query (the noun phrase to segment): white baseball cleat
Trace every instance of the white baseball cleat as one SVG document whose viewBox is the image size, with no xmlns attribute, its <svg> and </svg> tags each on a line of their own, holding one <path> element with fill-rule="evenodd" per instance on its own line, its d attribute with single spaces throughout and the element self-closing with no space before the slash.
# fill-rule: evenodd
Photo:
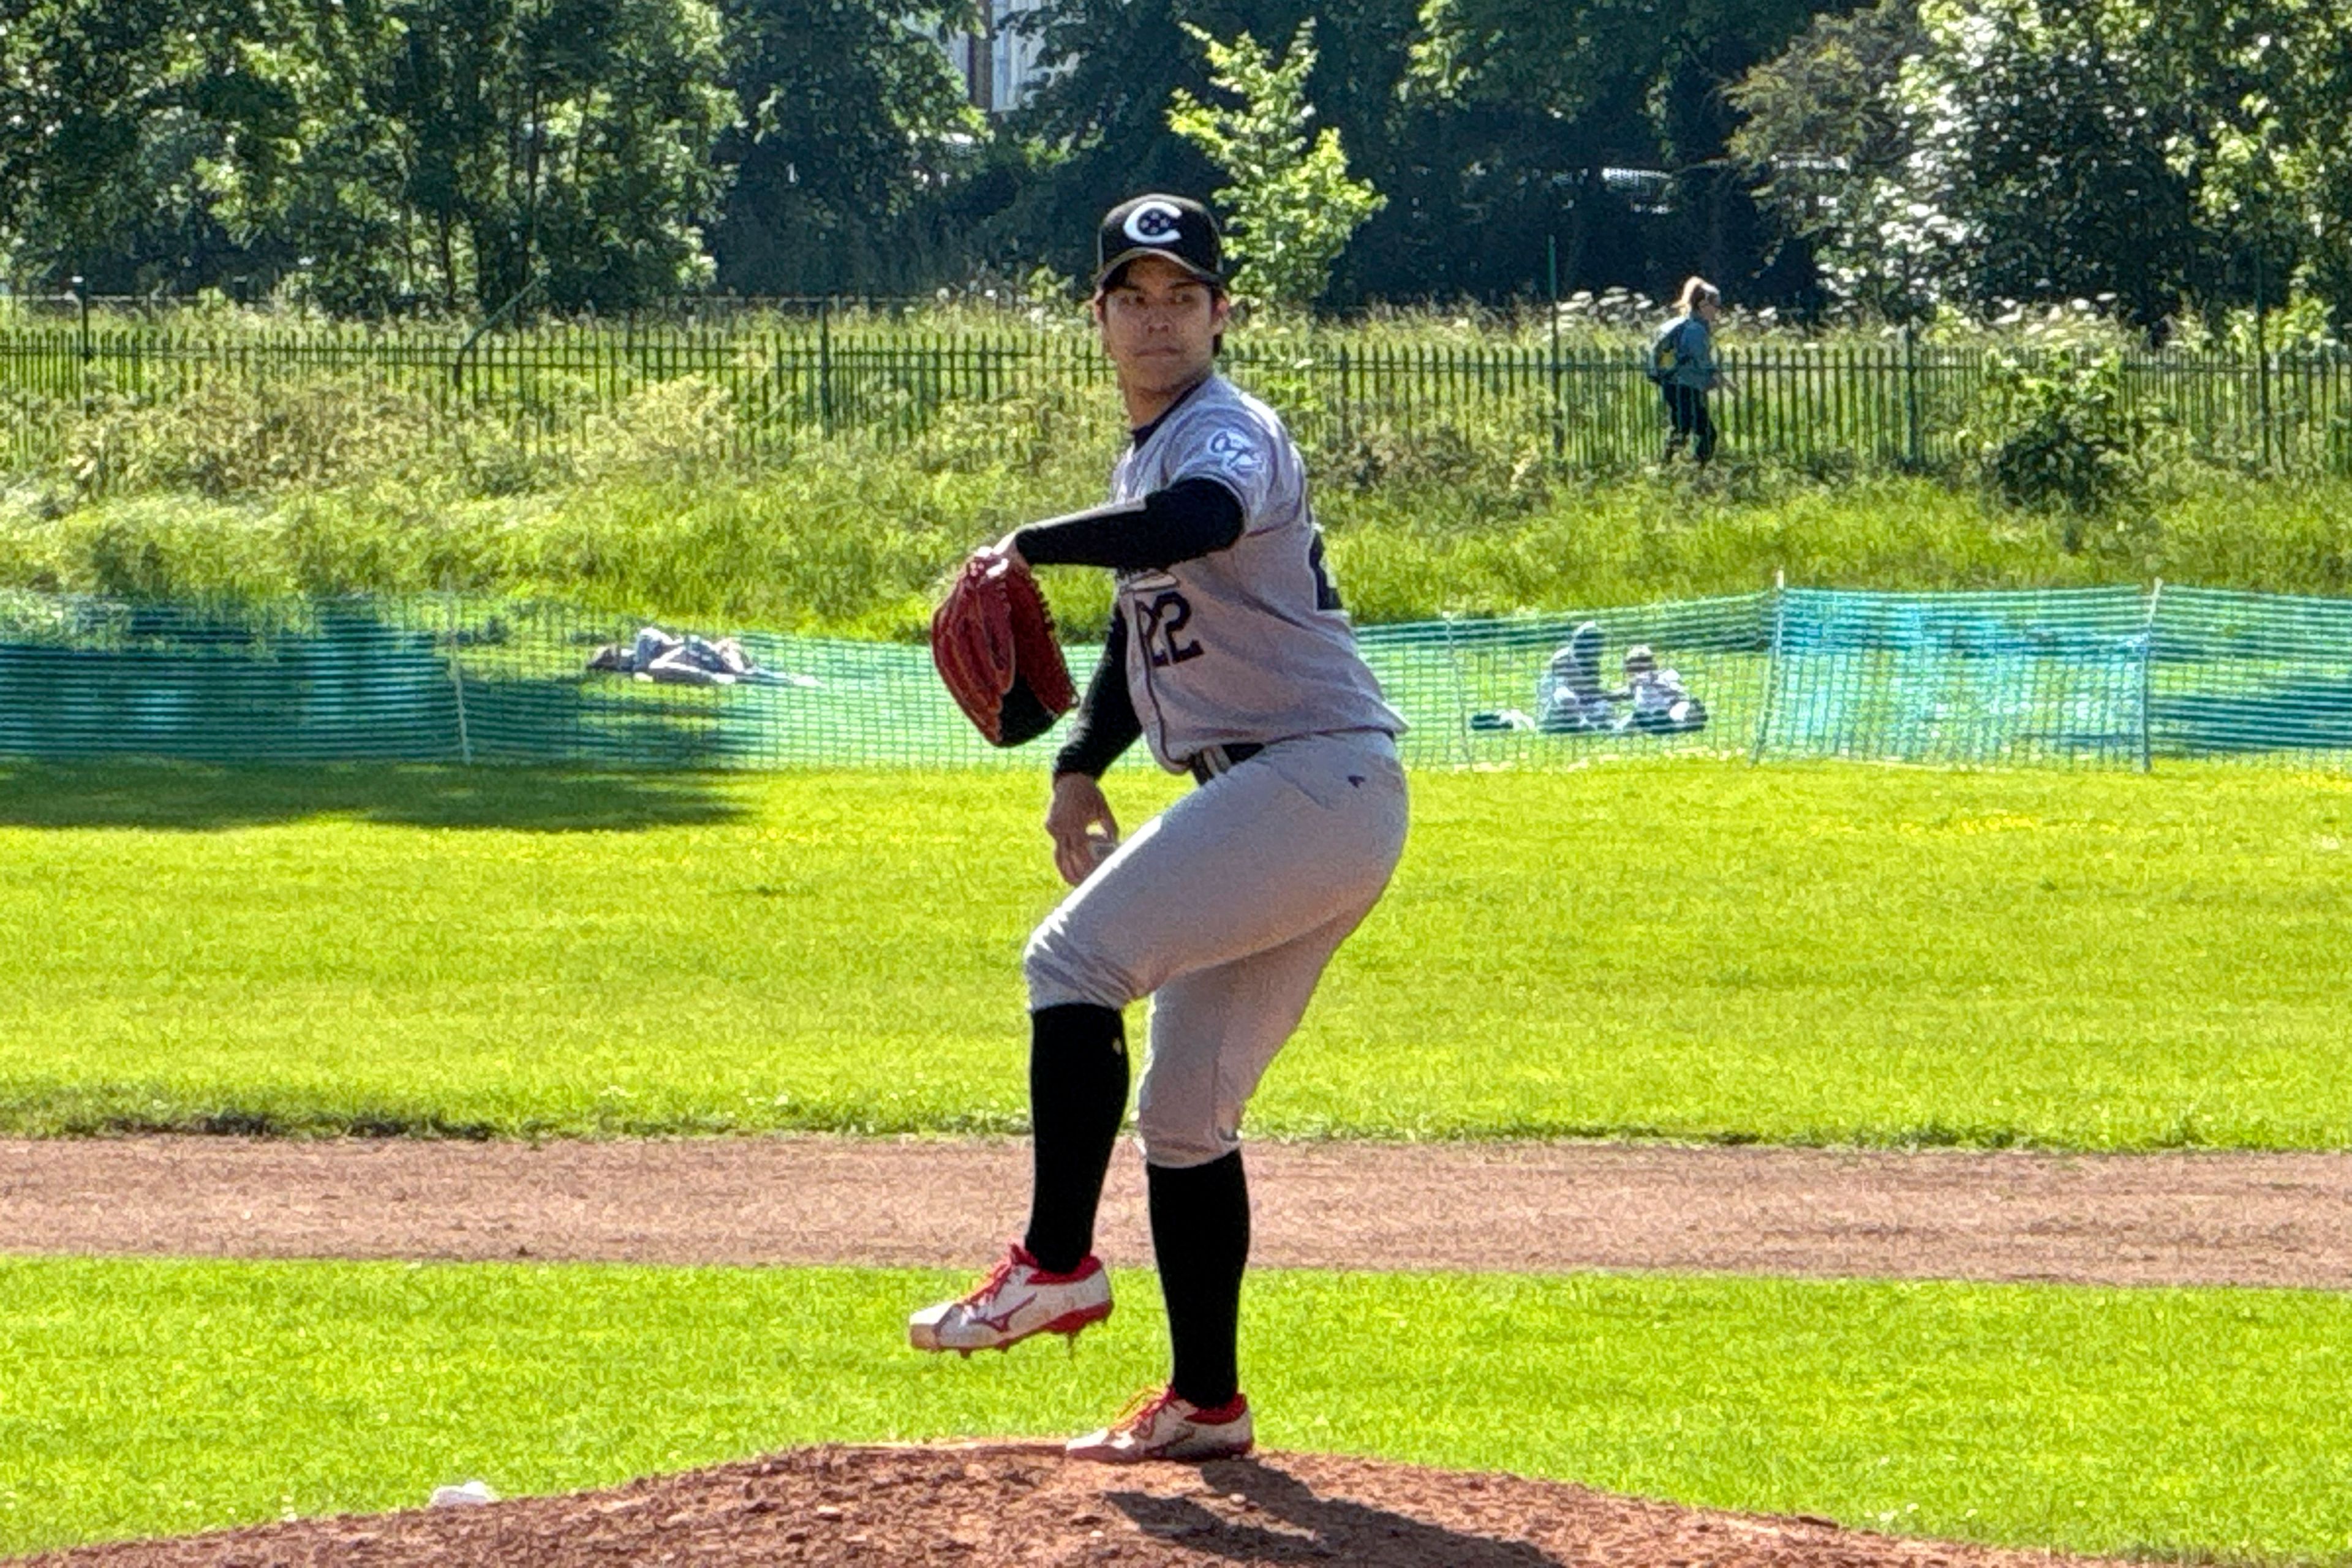
<svg viewBox="0 0 2352 1568">
<path fill-rule="evenodd" d="M 1072 1440 L 1065 1447 L 1067 1458 L 1118 1464 L 1160 1460 L 1194 1462 L 1246 1456 L 1254 1447 L 1253 1419 L 1245 1397 L 1238 1394 L 1223 1406 L 1204 1409 L 1188 1402 L 1169 1388 L 1139 1394 L 1109 1426 Z"/>
<path fill-rule="evenodd" d="M 1017 1241 L 978 1287 L 961 1298 L 918 1310 L 908 1320 L 908 1342 L 919 1351 L 956 1351 L 968 1357 L 974 1350 L 1003 1349 L 1038 1333 L 1055 1332 L 1075 1339 L 1079 1331 L 1111 1315 L 1112 1304 L 1108 1275 L 1098 1258 L 1088 1254 L 1070 1274 L 1047 1273 Z"/>
</svg>

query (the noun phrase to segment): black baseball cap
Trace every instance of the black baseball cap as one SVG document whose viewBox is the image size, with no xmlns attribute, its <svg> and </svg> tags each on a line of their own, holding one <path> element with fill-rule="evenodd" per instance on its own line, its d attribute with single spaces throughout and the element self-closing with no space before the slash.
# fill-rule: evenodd
<svg viewBox="0 0 2352 1568">
<path fill-rule="evenodd" d="M 1160 255 L 1203 281 L 1223 284 L 1221 236 L 1214 218 L 1204 205 L 1188 198 L 1158 193 L 1139 195 L 1112 207 L 1098 226 L 1095 281 L 1097 289 L 1121 266 L 1144 255 Z"/>
</svg>

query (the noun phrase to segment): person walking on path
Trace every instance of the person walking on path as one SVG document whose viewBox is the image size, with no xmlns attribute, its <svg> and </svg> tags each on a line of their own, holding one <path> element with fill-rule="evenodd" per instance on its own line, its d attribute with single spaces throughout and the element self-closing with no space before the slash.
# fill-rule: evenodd
<svg viewBox="0 0 2352 1568">
<path fill-rule="evenodd" d="M 1106 506 L 1022 528 L 978 553 L 992 561 L 1094 565 L 1115 572 L 1115 607 L 1100 661 L 1056 759 L 1045 827 L 1069 894 L 1036 929 L 1023 955 L 1031 1013 L 1032 1203 L 1026 1230 L 974 1290 L 911 1314 L 909 1342 L 929 1352 L 1003 1349 L 1039 1332 L 1076 1333 L 1111 1313 L 1110 1281 L 1093 1247 L 1097 1207 L 1130 1083 L 1121 1009 L 1150 995 L 1149 1054 L 1136 1106 L 1152 1239 L 1170 1323 L 1172 1373 L 1108 1426 L 1068 1443 L 1071 1457 L 1112 1462 L 1223 1458 L 1252 1448 L 1255 1419 L 1238 1382 L 1238 1323 L 1251 1218 L 1239 1134 L 1244 1104 L 1300 1019 L 1329 959 L 1380 899 L 1403 850 L 1408 797 L 1394 738 L 1405 728 L 1357 651 L 1310 508 L 1301 458 L 1277 415 L 1215 373 L 1229 311 L 1218 229 L 1207 208 L 1182 197 L 1149 194 L 1114 207 L 1098 225 L 1093 314 L 1132 429 Z M 1192 775 L 1197 788 L 1123 841 L 1099 777 L 1138 737 L 1166 770 Z"/>
<path fill-rule="evenodd" d="M 1705 466 L 1711 460 L 1717 447 L 1717 431 L 1709 411 L 1707 395 L 1717 389 L 1736 394 L 1737 388 L 1716 363 L 1712 334 L 1721 313 L 1720 292 L 1715 286 L 1696 275 L 1686 280 L 1676 303 L 1677 315 L 1658 331 L 1651 349 L 1650 374 L 1661 389 L 1669 426 L 1664 458 L 1669 464 L 1687 442 L 1695 463 Z"/>
</svg>

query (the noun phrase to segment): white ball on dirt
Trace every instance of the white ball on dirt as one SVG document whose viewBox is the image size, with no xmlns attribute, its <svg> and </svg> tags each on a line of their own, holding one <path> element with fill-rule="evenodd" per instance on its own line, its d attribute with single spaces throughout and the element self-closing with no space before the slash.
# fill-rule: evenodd
<svg viewBox="0 0 2352 1568">
<path fill-rule="evenodd" d="M 496 1493 L 482 1479 L 468 1479 L 461 1485 L 446 1485 L 435 1488 L 431 1495 L 427 1506 L 436 1508 L 468 1506 L 485 1504 L 497 1500 Z"/>
</svg>

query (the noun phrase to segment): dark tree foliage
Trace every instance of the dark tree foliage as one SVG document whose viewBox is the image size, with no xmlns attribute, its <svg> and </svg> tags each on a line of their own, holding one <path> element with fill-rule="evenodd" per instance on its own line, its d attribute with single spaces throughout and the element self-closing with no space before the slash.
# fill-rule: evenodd
<svg viewBox="0 0 2352 1568">
<path fill-rule="evenodd" d="M 1608 113 L 1570 120 L 1525 103 L 1412 92 L 1409 78 L 1412 47 L 1423 29 L 1419 6 L 1367 1 L 1360 50 L 1316 101 L 1359 106 L 1365 131 L 1349 134 L 1358 167 L 1391 201 L 1360 232 L 1340 264 L 1333 301 L 1480 300 L 1497 302 L 1533 296 L 1546 288 L 1548 256 L 1555 247 L 1563 289 L 1635 281 L 1642 278 L 1653 226 L 1624 192 L 1607 186 L 1600 173 L 1606 165 L 1647 163 L 1633 151 L 1646 145 L 1645 134 L 1613 135 L 1602 127 Z M 1643 124 L 1643 88 L 1618 83 L 1612 111 L 1636 127 Z"/>
<path fill-rule="evenodd" d="M 1002 264 L 1030 257 L 1066 275 L 1084 279 L 1091 266 L 1094 220 L 1111 205 L 1142 190 L 1160 189 L 1205 195 L 1220 177 L 1196 148 L 1169 132 L 1166 120 L 1171 92 L 1181 85 L 1197 96 L 1210 92 L 1205 58 L 1177 24 L 1189 21 L 1223 37 L 1244 30 L 1279 45 L 1308 8 L 1292 4 L 1204 5 L 1187 0 L 1056 0 L 1022 20 L 1058 73 L 1034 97 L 1006 118 L 1004 133 L 1027 146 L 1036 170 L 974 236 L 982 249 Z"/>
<path fill-rule="evenodd" d="M 1688 272 L 1700 271 L 1749 301 L 1802 304 L 1811 298 L 1811 272 L 1801 248 L 1778 258 L 1777 237 L 1752 201 L 1753 174 L 1727 153 L 1738 119 L 1724 94 L 1749 68 L 1777 53 L 1816 13 L 1850 9 L 1851 4 L 1790 0 L 1424 0 L 1412 81 L 1423 98 L 1546 118 L 1562 126 L 1580 156 L 1554 171 L 1563 193 L 1587 193 L 1582 218 L 1568 225 L 1589 234 L 1597 216 L 1588 195 L 1611 168 L 1663 170 L 1672 180 L 1671 199 L 1639 202 L 1643 243 L 1635 271 L 1588 272 L 1580 256 L 1579 283 L 1620 282 L 1665 293 Z"/>
<path fill-rule="evenodd" d="M 712 214 L 719 184 L 709 154 L 730 111 L 715 80 L 720 68 L 714 18 L 694 0 L 385 0 L 373 16 L 354 1 L 355 36 L 379 47 L 358 61 L 362 100 L 399 186 L 384 194 L 423 233 L 427 272 L 452 305 L 463 289 L 484 310 L 526 297 L 558 309 L 622 306 L 670 292 L 693 277 L 701 256 L 700 225 Z"/>
<path fill-rule="evenodd" d="M 1699 265 L 1784 296 L 1801 293 L 1810 279 L 1801 253 L 1771 270 L 1759 254 L 1771 240 L 1746 194 L 1744 174 L 1722 159 L 1730 121 L 1721 87 L 1786 36 L 1785 10 L 1801 23 L 1811 7 L 1784 0 L 1762 20 L 1728 5 L 1662 27 L 1641 7 L 1501 2 L 1463 21 L 1484 40 L 1477 51 L 1454 46 L 1445 72 L 1415 68 L 1416 44 L 1425 56 L 1433 10 L 1417 0 L 1054 0 L 1035 26 L 1060 74 L 1012 124 L 1036 150 L 1039 171 L 994 219 L 992 234 L 1002 251 L 1048 256 L 1062 271 L 1081 272 L 1090 216 L 1125 195 L 1154 184 L 1205 191 L 1218 177 L 1164 129 L 1170 90 L 1202 91 L 1204 61 L 1184 44 L 1177 22 L 1278 42 L 1311 14 L 1323 53 L 1308 88 L 1321 121 L 1340 128 L 1353 170 L 1389 199 L 1341 257 L 1327 302 L 1527 297 L 1544 287 L 1547 244 L 1558 244 L 1563 289 L 1625 284 L 1662 289 Z M 1586 50 L 1541 80 L 1523 68 L 1533 55 L 1559 47 L 1564 8 L 1570 35 L 1587 13 L 1614 30 L 1608 46 Z M 1674 169 L 1676 187 L 1670 201 L 1604 175 L 1604 169 Z M 1719 37 L 1701 36 L 1709 22 L 1741 17 Z"/>
<path fill-rule="evenodd" d="M 333 309 L 373 312 L 416 298 L 488 310 L 526 291 L 557 308 L 617 303 L 670 292 L 698 275 L 701 223 L 720 184 L 708 153 L 729 109 L 718 79 L 716 21 L 700 0 L 317 0 L 307 7 L 246 0 L 11 0 L 0 40 L 0 234 L 19 273 L 49 279 L 76 271 L 110 287 L 184 289 L 239 277 L 264 288 L 299 268 L 305 290 Z"/>
<path fill-rule="evenodd" d="M 1339 129 L 1352 172 L 1387 199 L 1339 258 L 1323 303 L 1526 298 L 1543 288 L 1547 245 L 1557 244 L 1563 289 L 1626 284 L 1659 296 L 1702 272 L 1745 302 L 1808 308 L 1821 297 L 1814 267 L 1855 303 L 1893 315 L 1957 301 L 2111 294 L 2136 319 L 2313 290 L 2352 315 L 2352 0 L 1953 0 L 1928 12 L 1848 0 L 1047 0 L 1024 18 L 1055 69 L 1033 100 L 992 121 L 970 109 L 935 37 L 973 21 L 969 0 L 0 0 L 0 255 L 19 279 L 50 286 L 77 272 L 104 290 L 288 286 L 338 310 L 621 308 L 709 284 L 748 293 L 898 293 L 1049 267 L 1082 278 L 1098 212 L 1147 186 L 1209 193 L 1226 180 L 1166 123 L 1173 89 L 1213 97 L 1205 56 L 1180 23 L 1279 47 L 1311 17 L 1320 57 L 1308 88 L 1319 124 Z"/>
<path fill-rule="evenodd" d="M 1943 153 L 1950 183 L 1949 205 L 1970 229 L 1953 261 L 1965 292 L 1975 302 L 2112 295 L 2131 320 L 2151 324 L 2179 309 L 2197 263 L 2199 230 L 2194 184 L 2170 160 L 2169 148 L 2189 128 L 2186 104 L 2154 92 L 2141 62 L 2117 57 L 2086 9 L 2042 6 L 2047 31 L 2034 37 L 2000 33 L 1967 64 L 1963 116 Z"/>
<path fill-rule="evenodd" d="M 2338 328 L 2352 328 L 2352 5 L 2344 0 L 2095 0 L 2100 8 L 2133 14 L 2142 22 L 2154 79 L 2189 121 L 2179 162 L 2197 177 L 2205 234 L 2190 286 L 2210 314 L 2229 307 L 2276 307 L 2293 281 L 2326 304 Z"/>
<path fill-rule="evenodd" d="M 20 271 L 37 286 L 58 287 L 76 273 L 100 292 L 190 288 L 210 285 L 249 267 L 249 243 L 220 181 L 265 187 L 278 175 L 298 121 L 293 92 L 257 66 L 252 45 L 281 42 L 286 27 L 260 0 L 0 0 L 0 255 L 15 252 Z"/>
<path fill-rule="evenodd" d="M 961 260 L 945 251 L 975 188 L 1009 173 L 975 143 L 985 129 L 970 110 L 940 47 L 908 24 L 911 16 L 936 29 L 968 19 L 960 12 L 916 13 L 881 0 L 724 0 L 730 79 L 740 114 L 718 151 L 733 174 L 732 191 L 711 242 L 722 288 L 759 295 L 898 291 L 921 286 Z"/>
<path fill-rule="evenodd" d="M 1934 280 L 1942 275 L 1941 226 L 1912 218 L 1911 161 L 1917 151 L 1915 116 L 1906 110 L 1899 89 L 1902 72 L 1929 44 L 1914 0 L 1882 0 L 1864 11 L 1819 16 L 1780 56 L 1753 67 L 1726 97 L 1741 120 L 1729 140 L 1730 153 L 1761 182 L 1754 193 L 1785 237 L 1808 247 L 1832 292 L 1864 311 L 1892 321 L 1914 321 L 1931 310 Z"/>
</svg>

